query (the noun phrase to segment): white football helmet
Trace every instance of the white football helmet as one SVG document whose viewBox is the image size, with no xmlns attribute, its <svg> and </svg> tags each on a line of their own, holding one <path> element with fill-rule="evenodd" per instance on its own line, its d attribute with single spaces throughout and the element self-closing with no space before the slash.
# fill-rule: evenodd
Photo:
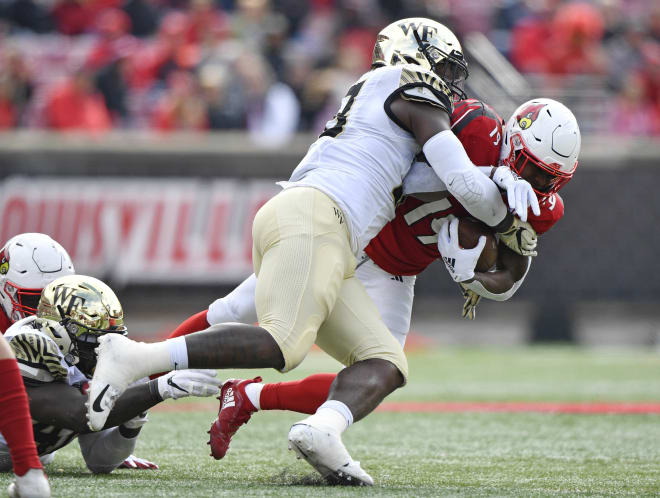
<svg viewBox="0 0 660 498">
<path fill-rule="evenodd" d="M 520 175 L 526 166 L 530 163 L 550 174 L 554 179 L 550 186 L 543 191 L 533 188 L 539 197 L 547 197 L 555 193 L 571 179 L 577 167 L 581 143 L 581 136 L 576 118 L 566 106 L 554 100 L 545 98 L 537 98 L 526 102 L 515 110 L 505 126 L 500 161 Z"/>
<path fill-rule="evenodd" d="M 414 64 L 419 65 L 438 74 L 454 93 L 457 100 L 466 98 L 463 88 L 464 81 L 468 76 L 467 64 L 460 43 L 452 31 L 442 24 L 427 18 L 406 18 L 394 22 L 379 32 L 373 52 L 372 67 L 400 64 Z"/>
<path fill-rule="evenodd" d="M 94 350 L 98 345 L 98 337 L 108 333 L 117 333 L 126 336 L 127 330 L 124 321 L 123 309 L 117 297 L 110 287 L 103 282 L 93 277 L 82 275 L 69 275 L 57 279 L 47 284 L 43 290 L 36 314 L 38 319 L 44 325 L 44 329 L 59 346 L 68 364 L 76 366 L 90 378 L 96 364 L 96 356 Z"/>
<path fill-rule="evenodd" d="M 23 233 L 11 238 L 0 251 L 0 303 L 7 317 L 13 322 L 36 313 L 42 289 L 49 283 L 59 277 L 75 273 L 71 259 L 66 251 L 62 246 L 47 235 L 39 233 Z"/>
</svg>

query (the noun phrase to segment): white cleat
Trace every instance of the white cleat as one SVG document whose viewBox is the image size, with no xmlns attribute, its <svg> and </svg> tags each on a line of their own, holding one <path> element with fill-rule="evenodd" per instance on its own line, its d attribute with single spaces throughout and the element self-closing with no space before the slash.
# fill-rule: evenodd
<svg viewBox="0 0 660 498">
<path fill-rule="evenodd" d="M 117 399 L 127 388 L 130 383 L 145 375 L 141 371 L 141 366 L 144 362 L 140 357 L 140 343 L 131 340 L 119 334 L 104 334 L 99 339 L 99 345 L 96 349 L 97 363 L 88 391 L 87 414 L 89 428 L 93 431 L 99 431 L 103 428 L 112 409 Z"/>
<path fill-rule="evenodd" d="M 292 426 L 288 435 L 289 449 L 294 451 L 299 458 L 303 458 L 311 465 L 331 484 L 359 486 L 373 485 L 373 479 L 360 467 L 360 463 L 351 458 L 337 433 L 329 428 L 312 426 L 303 421 Z"/>
<path fill-rule="evenodd" d="M 47 478 L 42 469 L 32 468 L 22 476 L 15 476 L 14 481 L 8 486 L 8 494 L 10 498 L 51 498 L 51 493 L 49 483 Z"/>
</svg>

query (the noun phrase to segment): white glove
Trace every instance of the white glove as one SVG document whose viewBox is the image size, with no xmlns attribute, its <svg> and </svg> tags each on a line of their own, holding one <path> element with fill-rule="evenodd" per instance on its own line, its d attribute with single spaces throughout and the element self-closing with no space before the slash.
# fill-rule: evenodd
<svg viewBox="0 0 660 498">
<path fill-rule="evenodd" d="M 158 465 L 145 459 L 137 457 L 134 455 L 129 455 L 124 462 L 121 463 L 118 468 L 123 468 L 139 470 L 144 469 L 152 469 L 156 470 L 160 468 Z"/>
<path fill-rule="evenodd" d="M 203 370 L 183 370 L 173 371 L 158 378 L 158 390 L 159 394 L 163 400 L 170 398 L 175 399 L 190 396 L 204 397 L 216 395 L 220 392 L 219 386 L 223 383 L 216 376 L 216 370 L 205 369 Z"/>
<path fill-rule="evenodd" d="M 474 278 L 474 269 L 487 240 L 485 236 L 480 236 L 478 243 L 473 249 L 462 249 L 459 244 L 458 228 L 459 220 L 452 216 L 448 216 L 441 224 L 438 233 L 438 248 L 446 267 L 452 278 L 456 282 L 462 282 Z"/>
<path fill-rule="evenodd" d="M 538 240 L 537 235 L 533 227 L 527 222 L 522 221 L 514 216 L 512 225 L 505 232 L 498 232 L 501 243 L 502 242 L 513 251 L 523 256 L 537 256 L 536 248 Z"/>
<path fill-rule="evenodd" d="M 492 179 L 501 189 L 506 190 L 509 208 L 523 221 L 527 221 L 528 207 L 530 207 L 535 215 L 540 215 L 540 210 L 538 200 L 535 193 L 530 184 L 519 176 L 507 166 L 500 166 L 495 169 Z"/>
<path fill-rule="evenodd" d="M 458 284 L 462 287 L 461 288 L 465 301 L 463 305 L 462 313 L 462 317 L 473 321 L 476 317 L 476 309 L 477 305 L 481 298 L 481 296 L 471 290 L 467 288 L 462 284 Z"/>
</svg>

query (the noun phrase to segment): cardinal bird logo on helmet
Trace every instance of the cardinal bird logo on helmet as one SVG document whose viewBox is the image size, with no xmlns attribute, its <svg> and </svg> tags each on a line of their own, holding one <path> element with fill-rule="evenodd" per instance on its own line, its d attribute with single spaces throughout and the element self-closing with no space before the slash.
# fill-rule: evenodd
<svg viewBox="0 0 660 498">
<path fill-rule="evenodd" d="M 3 251 L 1 252 L 0 253 L 0 274 L 5 275 L 9 270 L 9 255 L 7 251 Z"/>
<path fill-rule="evenodd" d="M 525 108 L 521 112 L 516 118 L 521 129 L 524 130 L 528 129 L 536 120 L 538 116 L 541 109 L 547 105 L 545 104 L 534 104 Z"/>
</svg>

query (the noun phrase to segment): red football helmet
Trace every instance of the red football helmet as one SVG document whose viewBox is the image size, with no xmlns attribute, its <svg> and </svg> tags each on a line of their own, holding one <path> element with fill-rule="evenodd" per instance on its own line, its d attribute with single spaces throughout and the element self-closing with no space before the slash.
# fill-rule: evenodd
<svg viewBox="0 0 660 498">
<path fill-rule="evenodd" d="M 456 102 L 451 118 L 451 129 L 463 145 L 472 163 L 478 166 L 496 166 L 499 162 L 503 133 L 503 120 L 490 106 L 481 101 L 474 99 L 467 99 Z"/>
</svg>

